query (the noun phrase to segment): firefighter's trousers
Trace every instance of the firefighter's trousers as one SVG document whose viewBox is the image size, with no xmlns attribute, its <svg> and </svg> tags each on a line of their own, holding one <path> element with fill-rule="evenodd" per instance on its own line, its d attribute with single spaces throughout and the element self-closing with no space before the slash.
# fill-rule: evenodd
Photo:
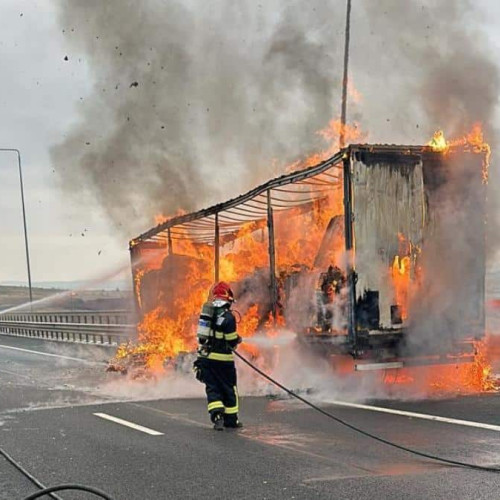
<svg viewBox="0 0 500 500">
<path fill-rule="evenodd" d="M 234 362 L 230 361 L 220 361 L 205 359 L 203 361 L 203 376 L 206 390 L 208 405 L 208 409 L 212 422 L 218 414 L 223 414 L 224 422 L 227 426 L 235 425 L 238 420 L 238 405 L 237 376 Z"/>
</svg>

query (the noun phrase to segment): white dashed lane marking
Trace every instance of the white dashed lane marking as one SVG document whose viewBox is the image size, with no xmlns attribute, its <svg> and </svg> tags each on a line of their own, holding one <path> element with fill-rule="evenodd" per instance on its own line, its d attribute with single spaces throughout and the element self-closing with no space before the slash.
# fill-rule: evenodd
<svg viewBox="0 0 500 500">
<path fill-rule="evenodd" d="M 124 426 L 131 428 L 135 430 L 140 431 L 153 436 L 159 436 L 164 434 L 155 430 L 133 423 L 128 421 L 105 413 L 94 413 L 92 414 L 100 418 L 105 419 Z"/>
</svg>

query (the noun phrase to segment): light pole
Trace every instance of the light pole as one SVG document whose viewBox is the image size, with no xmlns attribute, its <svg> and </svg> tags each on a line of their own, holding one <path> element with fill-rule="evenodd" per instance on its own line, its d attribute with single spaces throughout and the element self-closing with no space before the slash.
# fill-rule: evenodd
<svg viewBox="0 0 500 500">
<path fill-rule="evenodd" d="M 13 148 L 0 148 L 0 151 L 5 152 L 13 152 L 17 154 L 19 171 L 19 175 L 21 196 L 22 207 L 23 223 L 24 231 L 25 247 L 27 268 L 29 291 L 30 305 L 33 301 L 32 290 L 31 275 L 30 264 L 29 251 L 28 238 L 26 218 L 26 214 L 24 196 L 23 178 L 22 176 L 21 159 L 20 150 Z"/>
<path fill-rule="evenodd" d="M 345 133 L 347 109 L 348 74 L 349 56 L 350 34 L 351 1 L 352 0 L 347 0 L 346 11 L 345 45 L 344 48 L 344 65 L 342 85 L 341 119 L 341 125 L 339 141 L 340 148 L 345 148 Z"/>
</svg>

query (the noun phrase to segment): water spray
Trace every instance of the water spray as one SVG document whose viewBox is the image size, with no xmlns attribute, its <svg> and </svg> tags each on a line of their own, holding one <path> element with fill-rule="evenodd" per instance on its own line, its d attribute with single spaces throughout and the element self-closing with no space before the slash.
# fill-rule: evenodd
<svg viewBox="0 0 500 500">
<path fill-rule="evenodd" d="M 295 341 L 297 337 L 296 333 L 286 330 L 280 331 L 278 336 L 274 337 L 260 335 L 256 335 L 251 337 L 247 337 L 243 338 L 243 342 L 248 344 L 255 345 L 260 347 L 269 348 L 288 345 Z"/>
<path fill-rule="evenodd" d="M 92 289 L 96 285 L 103 283 L 119 275 L 128 269 L 128 265 L 124 264 L 114 269 L 103 276 L 98 277 L 88 280 L 82 285 L 71 290 L 62 291 L 35 301 L 25 303 L 0 311 L 0 315 L 24 310 L 39 305 L 51 304 L 52 302 L 70 297 L 73 293 L 85 291 Z"/>
</svg>

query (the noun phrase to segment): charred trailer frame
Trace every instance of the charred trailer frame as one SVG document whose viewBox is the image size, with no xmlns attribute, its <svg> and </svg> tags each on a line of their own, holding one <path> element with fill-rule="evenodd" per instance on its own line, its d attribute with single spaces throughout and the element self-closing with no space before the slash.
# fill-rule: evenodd
<svg viewBox="0 0 500 500">
<path fill-rule="evenodd" d="M 147 294 L 139 286 L 156 287 L 157 296 L 165 286 L 161 269 L 143 282 L 144 266 L 148 253 L 159 251 L 170 259 L 177 259 L 177 267 L 182 268 L 182 255 L 176 255 L 176 242 L 187 238 L 194 244 L 212 248 L 214 281 L 222 278 L 220 269 L 221 247 L 238 239 L 238 230 L 247 223 L 267 229 L 268 245 L 269 295 L 272 314 L 275 319 L 279 305 L 275 237 L 276 217 L 290 209 L 308 211 L 324 194 L 324 190 L 336 189 L 343 202 L 343 237 L 348 264 L 346 269 L 347 293 L 345 333 L 339 335 L 307 329 L 299 332 L 299 340 L 308 347 L 326 353 L 350 353 L 356 358 L 387 360 L 433 355 L 448 359 L 470 352 L 471 340 L 484 337 L 485 224 L 485 186 L 483 173 L 484 155 L 460 149 L 445 153 L 437 152 L 425 146 L 351 145 L 320 164 L 276 178 L 238 197 L 200 211 L 172 218 L 151 229 L 130 242 L 136 304 L 140 315 L 151 309 L 144 301 Z M 409 274 L 406 278 L 406 304 L 398 298 L 390 274 L 391 269 L 398 271 L 403 261 Z M 329 245 L 326 237 L 320 246 Z"/>
<path fill-rule="evenodd" d="M 344 191 L 346 248 L 352 252 L 352 264 L 349 275 L 350 290 L 349 303 L 349 335 L 351 352 L 356 357 L 387 359 L 436 355 L 451 362 L 458 356 L 474 351 L 472 342 L 485 336 L 485 260 L 486 184 L 484 180 L 485 156 L 472 151 L 456 150 L 443 153 L 424 147 L 372 146 L 358 145 L 350 147 L 344 161 Z M 407 304 L 401 304 L 394 298 L 394 286 L 385 270 L 393 268 L 396 273 L 403 260 L 406 266 Z"/>
</svg>

